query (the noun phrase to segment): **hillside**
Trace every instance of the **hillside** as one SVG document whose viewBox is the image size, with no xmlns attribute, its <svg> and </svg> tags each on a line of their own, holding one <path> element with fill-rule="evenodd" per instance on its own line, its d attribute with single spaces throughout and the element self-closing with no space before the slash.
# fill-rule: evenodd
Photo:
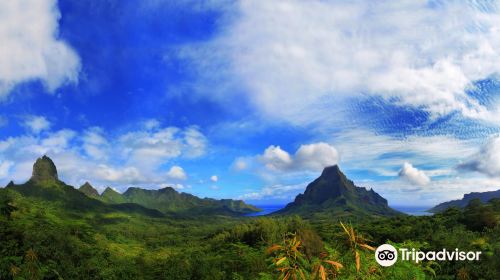
<svg viewBox="0 0 500 280">
<path fill-rule="evenodd" d="M 494 198 L 500 198 L 500 189 L 495 191 L 483 192 L 472 192 L 464 195 L 462 199 L 445 202 L 439 204 L 427 211 L 429 212 L 436 213 L 444 211 L 451 207 L 456 207 L 463 208 L 467 206 L 471 200 L 475 199 L 479 199 L 481 202 L 485 203 L 489 201 Z"/>
<path fill-rule="evenodd" d="M 388 206 L 387 200 L 382 197 L 374 191 L 355 186 L 354 183 L 345 176 L 337 165 L 324 168 L 322 175 L 308 185 L 304 193 L 297 195 L 294 201 L 290 203 L 283 209 L 274 214 L 298 214 L 304 216 L 311 216 L 319 213 L 331 215 L 346 216 L 350 215 L 357 216 L 390 216 L 402 214 Z"/>
<path fill-rule="evenodd" d="M 171 187 L 167 187 L 157 190 L 150 190 L 134 187 L 128 188 L 122 195 L 109 187 L 101 194 L 100 199 L 105 202 L 114 204 L 123 203 L 135 203 L 150 208 L 158 210 L 164 213 L 199 214 L 217 214 L 238 215 L 256 212 L 261 210 L 251 205 L 246 204 L 240 200 L 225 199 L 219 200 L 207 198 L 200 198 L 187 193 L 180 193 Z"/>
<path fill-rule="evenodd" d="M 332 219 L 303 219 L 297 216 L 241 217 L 230 215 L 168 215 L 131 203 L 108 204 L 98 199 L 91 198 L 58 180 L 56 167 L 47 157 L 34 164 L 34 175 L 26 184 L 17 185 L 11 182 L 6 188 L 0 188 L 0 279 L 254 279 L 267 280 L 284 278 L 282 271 L 291 268 L 300 269 L 307 279 L 318 279 L 319 260 L 323 260 L 323 268 L 329 279 L 455 279 L 457 275 L 465 275 L 465 279 L 499 279 L 497 249 L 500 244 L 500 199 L 493 199 L 488 204 L 472 203 L 464 209 L 453 209 L 431 216 L 399 216 L 360 220 L 344 217 L 342 225 Z M 388 242 L 397 247 L 416 246 L 424 250 L 436 250 L 461 248 L 465 250 L 481 250 L 484 255 L 480 261 L 468 263 L 465 271 L 463 262 L 441 261 L 437 269 L 428 263 L 398 262 L 389 269 L 381 268 L 376 262 L 371 248 Z M 332 199 L 348 201 L 347 205 L 362 201 L 382 207 L 385 200 L 369 191 L 351 185 L 338 169 L 327 168 L 324 175 L 302 195 L 302 203 L 326 203 Z M 169 189 L 151 192 L 136 188 L 127 192 L 131 197 L 151 200 L 162 192 L 183 196 Z M 103 196 L 110 198 L 126 197 L 108 187 Z M 232 200 L 222 200 L 218 202 L 234 208 L 243 206 Z M 85 184 L 79 189 L 95 196 L 94 188 L 89 184 Z M 292 256 L 289 261 L 282 261 L 284 253 Z M 338 182 L 334 183 L 333 171 L 337 173 Z M 338 205 L 333 213 L 340 214 Z"/>
<path fill-rule="evenodd" d="M 12 182 L 6 187 L 27 196 L 34 196 L 53 201 L 65 202 L 69 207 L 87 210 L 97 208 L 101 208 L 130 211 L 138 211 L 158 216 L 164 214 L 211 215 L 215 214 L 222 215 L 240 215 L 259 211 L 260 209 L 237 200 L 218 200 L 206 198 L 202 199 L 190 194 L 184 193 L 180 193 L 169 187 L 158 190 L 147 190 L 139 188 L 129 188 L 125 193 L 121 194 L 109 187 L 100 195 L 94 187 L 88 182 L 82 185 L 78 190 L 70 186 L 59 180 L 56 165 L 47 155 L 37 159 L 33 166 L 33 170 L 31 178 L 25 184 L 17 185 Z"/>
</svg>

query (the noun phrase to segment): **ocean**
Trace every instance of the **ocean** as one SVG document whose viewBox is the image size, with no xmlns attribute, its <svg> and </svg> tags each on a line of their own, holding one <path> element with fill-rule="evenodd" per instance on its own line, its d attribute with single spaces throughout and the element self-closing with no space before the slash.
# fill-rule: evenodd
<svg viewBox="0 0 500 280">
<path fill-rule="evenodd" d="M 425 211 L 431 208 L 433 206 L 390 206 L 394 209 L 409 215 L 418 216 L 432 215 L 434 213 L 427 212 Z M 260 212 L 247 214 L 246 216 L 252 217 L 253 216 L 261 216 L 266 215 L 281 209 L 285 207 L 285 205 L 254 205 L 262 209 L 262 211 Z"/>
</svg>

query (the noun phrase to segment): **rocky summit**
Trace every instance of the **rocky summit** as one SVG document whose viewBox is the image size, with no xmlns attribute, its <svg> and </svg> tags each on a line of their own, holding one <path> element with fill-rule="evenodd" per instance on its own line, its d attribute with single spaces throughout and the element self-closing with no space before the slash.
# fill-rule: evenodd
<svg viewBox="0 0 500 280">
<path fill-rule="evenodd" d="M 98 197 L 99 195 L 98 191 L 88 182 L 86 182 L 81 186 L 79 187 L 79 191 L 80 191 L 90 197 Z"/>
<path fill-rule="evenodd" d="M 58 181 L 58 178 L 57 169 L 54 163 L 50 158 L 45 155 L 40 158 L 37 159 L 33 166 L 32 176 L 30 180 L 34 182 L 51 181 Z"/>
<path fill-rule="evenodd" d="M 399 214 L 399 212 L 389 207 L 387 200 L 374 191 L 361 187 L 355 186 L 353 182 L 347 178 L 337 165 L 324 168 L 322 175 L 308 185 L 304 193 L 297 195 L 294 201 L 290 203 L 283 209 L 277 212 L 279 214 L 298 214 L 306 216 L 313 215 L 318 212 L 343 215 L 347 214 L 360 215 L 372 215 L 387 216 Z"/>
</svg>

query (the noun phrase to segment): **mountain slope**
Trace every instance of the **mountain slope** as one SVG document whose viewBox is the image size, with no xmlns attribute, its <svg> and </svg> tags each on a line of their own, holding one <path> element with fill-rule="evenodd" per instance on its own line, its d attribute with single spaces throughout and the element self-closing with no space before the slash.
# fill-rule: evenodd
<svg viewBox="0 0 500 280">
<path fill-rule="evenodd" d="M 340 216 L 347 215 L 363 216 L 367 215 L 386 216 L 402 214 L 388 206 L 387 200 L 372 190 L 368 190 L 357 186 L 343 174 L 337 165 L 324 168 L 322 175 L 308 185 L 304 193 L 297 195 L 294 201 L 290 203 L 283 209 L 274 213 L 279 214 L 297 214 L 305 216 L 309 216 L 318 213 L 338 215 Z"/>
<path fill-rule="evenodd" d="M 90 197 L 95 197 L 95 198 L 99 197 L 99 195 L 98 191 L 94 188 L 93 187 L 89 182 L 85 182 L 78 190 L 86 195 Z"/>
<path fill-rule="evenodd" d="M 247 205 L 242 200 L 234 200 L 228 199 L 218 200 L 206 198 L 202 199 L 190 194 L 184 193 L 180 193 L 170 187 L 157 190 L 149 190 L 133 187 L 121 194 L 108 187 L 101 195 L 101 200 L 110 203 L 134 203 L 166 213 L 204 214 L 222 214 L 237 215 L 255 212 L 261 210 L 251 205 Z"/>
<path fill-rule="evenodd" d="M 468 194 L 464 194 L 463 198 L 458 200 L 454 200 L 446 202 L 441 203 L 430 209 L 429 212 L 436 213 L 441 212 L 451 207 L 457 207 L 462 208 L 466 207 L 471 200 L 476 199 L 480 199 L 483 204 L 494 198 L 500 198 L 500 189 L 495 191 L 483 192 L 473 192 Z"/>
<path fill-rule="evenodd" d="M 108 213 L 118 211 L 158 217 L 163 216 L 161 212 L 138 205 L 133 205 L 126 208 L 106 204 L 98 200 L 89 197 L 80 191 L 71 186 L 66 184 L 58 179 L 56 167 L 51 159 L 47 155 L 37 159 L 33 166 L 33 170 L 32 177 L 26 183 L 17 185 L 11 182 L 6 186 L 6 190 L 15 191 L 24 196 L 43 201 L 47 201 L 59 205 L 68 210 L 87 212 L 93 212 Z"/>
</svg>

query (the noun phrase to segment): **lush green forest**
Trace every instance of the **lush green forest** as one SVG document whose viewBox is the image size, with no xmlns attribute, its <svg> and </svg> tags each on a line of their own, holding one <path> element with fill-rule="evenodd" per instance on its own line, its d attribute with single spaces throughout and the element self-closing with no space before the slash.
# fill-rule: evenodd
<svg viewBox="0 0 500 280">
<path fill-rule="evenodd" d="M 465 279 L 500 279 L 500 199 L 494 199 L 485 204 L 478 199 L 471 200 L 465 208 L 452 208 L 432 216 L 408 216 L 390 209 L 387 205 L 387 201 L 374 192 L 354 186 L 337 167 L 325 169 L 322 175 L 308 186 L 304 194 L 286 207 L 293 212 L 282 211 L 267 217 L 248 217 L 235 214 L 253 207 L 231 200 L 204 200 L 166 190 L 152 191 L 135 190 L 140 196 L 127 195 L 123 203 L 105 201 L 87 184 L 78 190 L 59 180 L 55 166 L 49 158 L 41 158 L 35 163 L 32 178 L 22 186 L 11 183 L 5 188 L 0 188 L 0 279 Z M 480 261 L 425 261 L 421 262 L 399 261 L 391 267 L 382 267 L 375 260 L 375 248 L 387 242 L 397 248 L 413 248 L 424 251 L 453 250 L 482 251 Z M 159 206 L 169 201 L 176 197 L 176 208 Z M 210 211 L 191 211 L 193 204 Z"/>
<path fill-rule="evenodd" d="M 110 209 L 66 207 L 63 200 L 51 200 L 35 196 L 26 196 L 12 189 L 0 189 L 0 279 L 279 279 L 289 274 L 289 279 L 336 279 L 500 279 L 500 229 L 499 225 L 500 200 L 493 200 L 486 205 L 474 200 L 463 210 L 453 208 L 437 215 L 420 217 L 406 216 L 341 222 L 333 218 L 326 220 L 305 220 L 297 216 L 258 217 L 254 218 L 217 215 L 185 217 L 158 216 L 133 209 Z M 372 247 L 387 243 L 426 250 L 446 248 L 483 251 L 483 256 L 479 262 L 425 262 L 421 263 L 399 262 L 388 268 L 381 267 L 375 261 Z"/>
</svg>

